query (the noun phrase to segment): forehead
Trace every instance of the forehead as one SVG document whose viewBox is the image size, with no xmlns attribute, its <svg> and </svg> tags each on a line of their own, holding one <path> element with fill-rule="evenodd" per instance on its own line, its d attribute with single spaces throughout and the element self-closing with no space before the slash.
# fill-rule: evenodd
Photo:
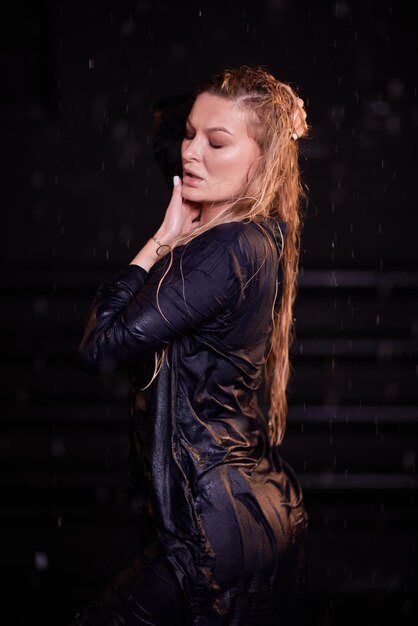
<svg viewBox="0 0 418 626">
<path fill-rule="evenodd" d="M 248 128 L 247 113 L 243 108 L 238 106 L 236 102 L 216 95 L 205 92 L 197 96 L 189 116 L 189 119 L 193 126 L 201 128 L 203 130 L 216 127 L 223 127 L 235 135 L 243 133 L 247 134 Z"/>
</svg>

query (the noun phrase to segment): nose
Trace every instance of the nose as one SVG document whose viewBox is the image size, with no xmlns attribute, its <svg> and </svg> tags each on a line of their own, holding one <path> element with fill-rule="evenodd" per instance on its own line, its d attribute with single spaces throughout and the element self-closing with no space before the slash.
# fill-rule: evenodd
<svg viewBox="0 0 418 626">
<path fill-rule="evenodd" d="M 182 156 L 185 161 L 194 161 L 202 159 L 202 154 L 201 143 L 196 135 L 193 139 L 184 139 L 182 145 Z"/>
</svg>

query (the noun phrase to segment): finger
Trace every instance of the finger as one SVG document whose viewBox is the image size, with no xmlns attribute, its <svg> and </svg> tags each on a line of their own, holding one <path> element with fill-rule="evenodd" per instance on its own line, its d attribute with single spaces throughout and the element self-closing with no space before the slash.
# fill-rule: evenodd
<svg viewBox="0 0 418 626">
<path fill-rule="evenodd" d="M 183 201 L 182 196 L 182 182 L 179 176 L 173 176 L 173 184 L 172 195 L 170 203 L 170 207 L 175 207 L 179 210 Z"/>
<path fill-rule="evenodd" d="M 182 183 L 181 178 L 177 175 L 176 174 L 173 178 L 173 193 L 176 192 L 180 192 L 182 187 Z"/>
<path fill-rule="evenodd" d="M 305 120 L 307 116 L 307 111 L 306 113 L 305 109 L 301 109 L 296 111 L 293 113 L 293 118 L 296 122 L 297 119 L 301 119 Z"/>
<path fill-rule="evenodd" d="M 298 111 L 294 113 L 293 118 L 293 122 L 294 128 L 298 133 L 302 133 L 307 130 L 307 126 L 306 119 L 307 115 L 305 111 L 303 109 L 302 111 Z"/>
</svg>

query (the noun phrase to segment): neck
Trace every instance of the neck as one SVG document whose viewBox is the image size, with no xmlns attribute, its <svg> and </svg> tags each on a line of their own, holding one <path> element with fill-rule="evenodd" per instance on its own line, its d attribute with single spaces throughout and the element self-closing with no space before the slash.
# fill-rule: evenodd
<svg viewBox="0 0 418 626">
<path fill-rule="evenodd" d="M 207 203 L 203 202 L 201 205 L 201 211 L 199 223 L 201 225 L 205 224 L 210 221 L 222 212 L 223 208 L 226 206 L 224 202 L 222 203 Z"/>
</svg>

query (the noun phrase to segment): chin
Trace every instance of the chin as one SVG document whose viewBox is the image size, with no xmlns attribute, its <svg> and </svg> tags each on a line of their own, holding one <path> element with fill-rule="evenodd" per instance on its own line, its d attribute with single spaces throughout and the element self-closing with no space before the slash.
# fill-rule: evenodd
<svg viewBox="0 0 418 626">
<path fill-rule="evenodd" d="M 188 187 L 184 186 L 183 185 L 182 191 L 182 195 L 184 199 L 191 201 L 198 202 L 203 202 L 207 200 L 204 198 L 202 193 L 195 189 L 192 189 Z"/>
</svg>

